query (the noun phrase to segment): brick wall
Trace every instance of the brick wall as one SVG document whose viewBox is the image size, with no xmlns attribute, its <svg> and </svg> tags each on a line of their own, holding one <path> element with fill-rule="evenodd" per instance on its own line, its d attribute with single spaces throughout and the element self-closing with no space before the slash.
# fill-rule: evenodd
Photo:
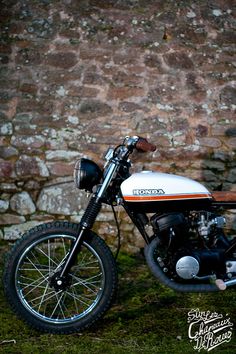
<svg viewBox="0 0 236 354">
<path fill-rule="evenodd" d="M 0 237 L 13 240 L 23 231 L 40 222 L 63 218 L 78 221 L 86 202 L 84 194 L 75 190 L 72 179 L 73 167 L 76 159 L 83 155 L 101 162 L 101 155 L 108 146 L 118 144 L 124 136 L 133 134 L 147 137 L 159 147 L 155 153 L 135 158 L 135 171 L 143 168 L 185 175 L 200 181 L 212 189 L 235 190 L 236 172 L 235 152 L 236 148 L 236 123 L 235 119 L 236 97 L 235 74 L 235 8 L 231 0 L 189 1 L 114 0 L 102 1 L 49 0 L 33 1 L 2 0 L 0 16 L 1 28 L 0 53 L 0 182 Z M 115 231 L 110 210 L 105 209 L 97 224 L 97 230 L 110 238 Z M 140 239 L 132 226 L 123 220 L 121 226 L 124 239 L 132 242 L 131 251 L 140 246 Z M 236 229 L 234 213 L 229 215 L 231 226 Z"/>
</svg>

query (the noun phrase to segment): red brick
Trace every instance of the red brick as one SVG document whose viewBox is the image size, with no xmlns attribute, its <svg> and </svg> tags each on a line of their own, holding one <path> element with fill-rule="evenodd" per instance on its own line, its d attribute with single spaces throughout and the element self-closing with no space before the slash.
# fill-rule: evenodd
<svg viewBox="0 0 236 354">
<path fill-rule="evenodd" d="M 8 178 L 10 178 L 14 176 L 14 163 L 10 161 L 5 161 L 2 159 L 0 159 L 0 178 L 6 180 L 7 182 Z"/>
<path fill-rule="evenodd" d="M 12 50 L 12 47 L 10 45 L 4 44 L 0 44 L 0 53 L 9 54 L 11 54 Z"/>
<path fill-rule="evenodd" d="M 192 69 L 194 66 L 192 61 L 185 53 L 181 52 L 174 52 L 176 53 L 171 53 L 164 55 L 165 62 L 172 68 L 177 69 Z"/>
<path fill-rule="evenodd" d="M 106 50 L 94 47 L 95 46 L 91 46 L 85 45 L 87 46 L 82 46 L 81 50 L 80 48 L 79 58 L 83 60 L 91 60 L 95 59 L 97 61 L 105 64 L 110 62 L 112 55 L 112 51 L 108 50 Z"/>
<path fill-rule="evenodd" d="M 84 98 L 95 97 L 98 95 L 99 91 L 97 88 L 83 86 L 79 87 L 75 86 L 69 87 L 67 95 L 69 96 L 76 97 L 80 97 Z"/>
<path fill-rule="evenodd" d="M 74 167 L 74 163 L 70 164 L 61 162 L 56 162 L 52 163 L 48 163 L 47 166 L 49 170 L 51 175 L 56 176 L 72 176 L 73 174 Z"/>
<path fill-rule="evenodd" d="M 31 83 L 23 83 L 20 88 L 20 91 L 26 93 L 32 94 L 36 94 L 37 93 L 37 89 L 38 89 L 36 85 Z"/>
<path fill-rule="evenodd" d="M 213 148 L 218 148 L 222 145 L 221 141 L 217 138 L 211 137 L 201 137 L 203 138 L 199 138 L 199 141 L 200 145 Z"/>
<path fill-rule="evenodd" d="M 80 80 L 83 72 L 83 68 L 73 68 L 73 70 L 69 72 L 69 71 L 61 69 L 62 68 L 54 68 L 50 70 L 46 70 L 43 74 L 43 82 L 45 82 L 45 86 L 47 87 L 47 85 L 62 84 L 62 85 L 69 81 L 73 81 Z"/>
<path fill-rule="evenodd" d="M 46 64 L 56 67 L 67 69 L 72 67 L 76 65 L 77 61 L 77 60 L 76 56 L 74 52 L 59 52 L 57 53 L 52 53 L 47 55 L 46 60 Z"/>
<path fill-rule="evenodd" d="M 15 60 L 16 64 L 21 65 L 39 65 L 42 61 L 42 53 L 40 52 L 40 48 L 38 49 L 30 47 L 31 48 L 27 47 L 24 48 L 19 50 L 17 54 L 16 55 Z M 42 51 L 42 48 L 41 49 Z"/>
<path fill-rule="evenodd" d="M 4 215 L 0 215 L 0 225 L 5 225 L 20 224 L 25 221 L 25 218 L 22 216 L 20 216 L 12 214 L 2 214 Z"/>
<path fill-rule="evenodd" d="M 225 141 L 226 145 L 232 149 L 236 149 L 236 137 L 232 137 L 234 138 L 229 138 L 229 139 Z"/>
<path fill-rule="evenodd" d="M 144 95 L 144 91 L 142 88 L 130 87 L 126 87 L 128 86 L 124 87 L 110 88 L 109 92 L 108 93 L 108 99 L 115 100 L 113 99 L 119 100 L 128 99 L 126 98 L 133 97 L 141 97 Z"/>
</svg>

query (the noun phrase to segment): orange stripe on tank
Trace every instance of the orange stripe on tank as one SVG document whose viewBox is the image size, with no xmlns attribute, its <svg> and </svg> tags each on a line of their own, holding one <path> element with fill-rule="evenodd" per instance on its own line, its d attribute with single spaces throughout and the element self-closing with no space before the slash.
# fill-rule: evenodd
<svg viewBox="0 0 236 354">
<path fill-rule="evenodd" d="M 145 201 L 161 201 L 174 200 L 191 199 L 195 199 L 212 198 L 211 194 L 205 193 L 197 193 L 195 194 L 188 194 L 170 195 L 150 196 L 124 196 L 124 200 L 132 202 Z"/>
</svg>

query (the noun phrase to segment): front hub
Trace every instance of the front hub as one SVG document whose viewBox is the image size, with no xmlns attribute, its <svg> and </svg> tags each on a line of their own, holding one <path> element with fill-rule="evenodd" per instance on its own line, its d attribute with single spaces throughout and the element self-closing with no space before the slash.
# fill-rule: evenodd
<svg viewBox="0 0 236 354">
<path fill-rule="evenodd" d="M 53 275 L 50 280 L 50 287 L 54 288 L 56 292 L 61 291 L 63 291 L 70 287 L 72 280 L 72 279 L 71 275 L 62 276 L 62 278 L 59 274 L 59 272 Z"/>
</svg>

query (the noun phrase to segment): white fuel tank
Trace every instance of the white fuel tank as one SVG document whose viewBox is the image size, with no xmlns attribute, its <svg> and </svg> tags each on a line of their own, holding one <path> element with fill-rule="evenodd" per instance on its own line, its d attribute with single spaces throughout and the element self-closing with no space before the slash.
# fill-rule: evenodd
<svg viewBox="0 0 236 354">
<path fill-rule="evenodd" d="M 133 174 L 121 184 L 121 192 L 125 201 L 129 203 L 151 203 L 155 202 L 155 204 L 170 202 L 172 203 L 177 202 L 192 201 L 190 202 L 205 200 L 211 200 L 212 198 L 211 193 L 201 184 L 195 181 L 185 177 L 170 174 L 147 171 Z"/>
</svg>

